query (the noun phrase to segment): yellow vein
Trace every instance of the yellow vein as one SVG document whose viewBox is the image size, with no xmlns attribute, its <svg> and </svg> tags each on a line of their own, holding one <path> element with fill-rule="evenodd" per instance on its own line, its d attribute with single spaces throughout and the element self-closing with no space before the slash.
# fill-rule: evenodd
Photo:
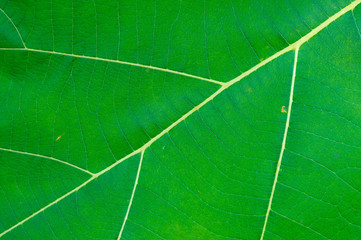
<svg viewBox="0 0 361 240">
<path fill-rule="evenodd" d="M 103 170 L 97 173 L 92 175 L 92 177 L 79 186 L 75 188 L 61 197 L 50 203 L 23 220 L 1 233 L 0 236 L 1 237 L 10 231 L 26 222 L 37 215 L 60 201 L 73 193 L 79 190 L 98 177 L 109 171 L 116 166 L 127 159 L 137 154 L 142 152 L 146 149 L 153 143 L 161 137 L 167 133 L 174 127 L 200 108 L 210 101 L 224 90 L 226 89 L 223 85 L 220 89 L 210 96 L 205 100 L 183 116 L 171 125 L 165 129 L 155 137 L 153 138 L 140 148 L 136 150 L 119 160 Z"/>
<path fill-rule="evenodd" d="M 37 211 L 32 214 L 28 217 L 17 223 L 17 224 L 6 230 L 0 234 L 0 238 L 12 230 L 21 225 L 30 219 L 34 217 L 45 210 L 46 209 L 53 205 L 57 203 L 68 196 L 77 191 L 83 187 L 96 178 L 97 177 L 93 176 L 77 187 L 72 190 L 61 197 L 57 199 L 53 202 L 49 204 Z"/>
<path fill-rule="evenodd" d="M 116 162 L 116 163 L 113 164 L 111 168 L 107 168 L 100 172 L 96 174 L 92 174 L 92 175 L 93 176 L 83 183 L 57 199 L 44 207 L 35 212 L 28 217 L 22 220 L 13 226 L 6 230 L 0 234 L 0 238 L 12 230 L 34 217 L 48 208 L 56 204 L 63 199 L 76 192 L 88 184 L 114 167 L 125 160 L 139 153 L 139 149 L 129 154 Z"/>
<path fill-rule="evenodd" d="M 355 7 L 361 3 L 361 0 L 356 0 L 329 18 L 299 40 L 280 51 L 271 56 L 253 67 L 239 76 L 227 83 L 226 85 L 231 85 L 238 81 L 247 76 L 261 67 L 272 61 L 285 53 L 300 47 L 303 44 L 309 40 L 330 24 L 349 11 L 353 10 Z"/>
<path fill-rule="evenodd" d="M 142 152 L 158 139 L 167 133 L 173 128 L 192 114 L 198 110 L 206 104 L 212 100 L 218 95 L 229 87 L 257 70 L 268 63 L 287 52 L 293 50 L 298 50 L 301 45 L 306 42 L 331 23 L 336 20 L 344 14 L 349 11 L 355 8 L 361 1 L 361 0 L 356 0 L 346 7 L 341 10 L 337 13 L 328 19 L 319 26 L 303 37 L 298 41 L 268 58 L 258 64 L 250 69 L 239 76 L 231 80 L 225 84 L 222 83 L 220 88 L 206 99 L 187 113 L 156 136 L 153 138 L 140 148 L 129 154 L 108 167 L 98 173 L 94 174 L 92 177 L 82 184 L 48 205 L 33 214 L 15 225 L 7 230 L 0 234 L 0 238 L 5 234 L 38 214 L 68 196 L 77 191 L 86 185 L 90 182 L 113 168 L 130 157 Z M 12 49 L 15 50 L 27 50 L 25 49 Z"/>
<path fill-rule="evenodd" d="M 282 145 L 277 166 L 273 185 L 271 193 L 267 210 L 265 218 L 265 220 L 261 236 L 261 238 L 259 239 L 263 240 L 265 232 L 272 203 L 274 194 L 276 187 L 280 169 L 286 144 L 286 141 L 288 132 L 291 113 L 292 107 L 294 88 L 296 75 L 297 63 L 298 58 L 299 46 L 295 51 L 294 64 L 293 69 L 292 82 L 290 92 L 289 102 L 287 115 L 287 119 L 286 121 L 284 134 L 283 138 Z"/>
<path fill-rule="evenodd" d="M 67 165 L 81 171 L 86 173 L 90 175 L 94 175 L 95 174 L 89 171 L 72 164 L 52 157 L 36 154 L 27 152 L 19 151 L 11 149 L 4 148 L 0 148 L 0 150 L 14 153 L 26 155 L 38 157 L 51 160 L 54 161 Z"/>
<path fill-rule="evenodd" d="M 0 50 L 9 51 L 26 51 L 42 53 L 51 54 L 76 58 L 87 59 L 106 62 L 117 63 L 119 64 L 132 66 L 139 67 L 147 69 L 151 69 L 155 70 L 169 73 L 183 76 L 193 78 L 200 80 L 209 82 L 220 85 L 224 85 L 224 83 L 219 81 L 198 76 L 181 72 L 163 68 L 135 63 L 124 61 L 110 59 L 98 57 L 94 57 L 90 56 L 73 54 L 60 52 L 43 50 L 38 49 L 28 48 L 24 47 L 26 48 L 0 48 Z"/>
<path fill-rule="evenodd" d="M 141 169 L 144 153 L 145 152 L 144 150 L 141 154 L 140 162 L 139 165 L 135 181 L 132 193 L 129 204 L 128 205 L 127 211 L 123 221 L 121 229 L 119 234 L 117 240 L 120 240 L 121 238 L 122 233 L 124 229 L 125 225 L 129 215 L 130 210 L 134 197 L 137 185 L 138 185 L 138 182 Z"/>
<path fill-rule="evenodd" d="M 103 58 L 95 57 L 73 54 L 51 51 L 37 49 L 27 48 L 0 48 L 0 50 L 9 50 L 28 51 L 44 53 L 59 55 L 68 56 L 78 58 L 90 59 L 95 60 L 109 62 L 117 63 L 127 65 L 135 66 L 157 70 L 171 73 L 206 81 L 221 85 L 227 88 L 258 69 L 282 55 L 301 46 L 301 45 L 309 40 L 330 24 L 349 11 L 353 10 L 355 7 L 361 3 L 361 0 L 356 0 L 329 18 L 307 34 L 294 43 L 264 60 L 247 71 L 243 73 L 237 77 L 226 83 L 221 82 L 214 80 L 205 78 L 198 76 L 176 71 L 157 67 L 122 61 Z"/>
<path fill-rule="evenodd" d="M 25 49 L 26 47 L 26 46 L 24 41 L 18 29 L 12 20 L 1 7 L 0 10 L 8 19 L 11 23 L 15 29 L 24 47 Z"/>
</svg>

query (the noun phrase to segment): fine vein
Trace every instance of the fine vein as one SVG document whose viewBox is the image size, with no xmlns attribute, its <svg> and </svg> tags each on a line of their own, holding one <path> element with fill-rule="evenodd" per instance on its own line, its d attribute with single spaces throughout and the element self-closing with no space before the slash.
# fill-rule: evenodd
<svg viewBox="0 0 361 240">
<path fill-rule="evenodd" d="M 298 58 L 299 46 L 295 51 L 294 63 L 293 70 L 292 81 L 291 85 L 289 101 L 288 108 L 287 117 L 286 121 L 284 134 L 280 153 L 279 158 L 277 165 L 274 181 L 271 193 L 267 210 L 264 224 L 261 236 L 261 238 L 259 239 L 263 240 L 268 220 L 269 214 L 271 210 L 271 207 L 273 198 L 277 183 L 279 173 L 282 161 L 285 148 L 286 144 L 287 134 L 288 132 L 291 113 L 292 107 L 294 89 L 296 74 L 297 62 Z"/>
<path fill-rule="evenodd" d="M 60 52 L 43 50 L 24 47 L 25 48 L 0 48 L 0 50 L 13 51 L 27 51 L 34 52 L 51 54 L 65 56 L 84 59 L 89 59 L 99 61 L 115 63 L 132 66 L 139 67 L 147 69 L 151 69 L 155 70 L 174 74 L 197 79 L 209 82 L 223 86 L 225 83 L 211 79 L 206 78 L 194 75 L 181 72 L 163 68 L 147 65 L 146 65 L 124 61 L 117 60 L 98 57 L 94 57 L 90 56 L 74 54 Z"/>
<path fill-rule="evenodd" d="M 296 50 L 298 54 L 299 47 L 310 39 L 318 33 L 340 17 L 347 12 L 355 8 L 361 1 L 361 0 L 356 0 L 329 18 L 321 24 L 299 40 L 280 51 L 271 56 L 237 77 L 224 84 L 222 83 L 220 88 L 206 99 L 198 105 L 196 106 L 156 136 L 153 138 L 140 148 L 129 154 L 111 165 L 103 170 L 95 174 L 89 179 L 82 184 L 72 190 L 64 195 L 53 202 L 49 204 L 0 234 L 0 238 L 8 232 L 22 224 L 48 208 L 85 186 L 90 182 L 113 168 L 130 157 L 142 152 L 150 146 L 154 142 L 167 133 L 173 128 L 188 117 L 213 99 L 222 92 L 234 84 L 257 70 L 261 67 L 272 61 L 282 55 L 292 50 Z M 102 59 L 98 58 L 81 56 L 79 55 L 78 57 L 88 58 L 97 60 L 121 62 L 116 60 Z M 71 56 L 73 54 L 54 53 L 54 52 L 39 50 L 32 49 L 32 51 L 45 52 L 62 55 L 67 55 Z M 0 49 L 1 50 L 30 50 L 26 48 L 22 49 L 18 48 L 19 49 Z M 124 63 L 124 64 L 132 65 L 128 63 Z M 179 74 L 184 75 L 184 72 Z M 290 111 L 287 112 L 290 114 Z"/>
<path fill-rule="evenodd" d="M 90 175 L 94 175 L 95 174 L 89 171 L 72 164 L 52 157 L 42 155 L 26 152 L 14 150 L 12 149 L 0 148 L 0 150 L 14 153 L 26 155 L 38 157 L 51 160 L 54 161 L 67 165 L 76 169 L 84 172 Z"/>
<path fill-rule="evenodd" d="M 17 33 L 24 47 L 25 49 L 26 47 L 25 43 L 18 29 L 12 20 L 1 7 L 0 10 L 5 16 L 6 16 L 13 26 Z"/>
<path fill-rule="evenodd" d="M 135 181 L 133 188 L 132 194 L 129 202 L 126 214 L 124 218 L 120 232 L 118 236 L 117 240 L 120 240 L 121 238 L 122 233 L 124 229 L 125 225 L 129 215 L 130 210 L 133 200 L 138 182 L 141 169 L 144 154 L 144 150 L 141 154 L 140 162 L 139 165 Z"/>
</svg>

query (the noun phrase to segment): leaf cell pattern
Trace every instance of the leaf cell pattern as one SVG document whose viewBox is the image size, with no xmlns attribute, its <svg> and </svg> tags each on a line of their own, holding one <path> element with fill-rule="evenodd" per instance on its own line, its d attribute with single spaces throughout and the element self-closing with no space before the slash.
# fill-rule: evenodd
<svg viewBox="0 0 361 240">
<path fill-rule="evenodd" d="M 116 1 L 5 1 L 0 1 L 0 131 L 0 239 L 273 239 L 358 239 L 361 234 L 361 113 L 361 67 L 361 1 L 246 1 Z"/>
</svg>

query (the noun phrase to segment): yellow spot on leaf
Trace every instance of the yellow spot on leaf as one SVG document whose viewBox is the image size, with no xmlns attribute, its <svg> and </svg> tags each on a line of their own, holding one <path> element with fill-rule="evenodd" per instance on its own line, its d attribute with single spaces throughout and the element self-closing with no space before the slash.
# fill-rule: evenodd
<svg viewBox="0 0 361 240">
<path fill-rule="evenodd" d="M 65 134 L 63 133 L 57 137 L 56 140 L 57 141 L 61 139 L 61 137 Z"/>
<path fill-rule="evenodd" d="M 282 106 L 281 111 L 283 113 L 287 113 L 286 109 L 285 111 L 285 106 Z"/>
</svg>

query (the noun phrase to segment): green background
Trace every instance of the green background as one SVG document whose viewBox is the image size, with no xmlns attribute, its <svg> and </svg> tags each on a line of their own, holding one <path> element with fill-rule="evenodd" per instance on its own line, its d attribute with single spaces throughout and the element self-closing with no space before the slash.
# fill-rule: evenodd
<svg viewBox="0 0 361 240">
<path fill-rule="evenodd" d="M 274 0 L 270 1 L 190 1 L 143 0 L 133 1 L 58 1 L 0 0 L 0 234 L 60 198 L 92 177 L 88 172 L 98 173 L 145 145 L 219 89 L 222 85 L 192 77 L 149 68 L 107 61 L 116 60 L 168 69 L 226 83 L 295 42 L 353 1 Z M 145 150 L 142 162 L 140 153 L 131 156 L 79 189 L 5 234 L 0 239 L 117 239 L 126 215 L 140 163 L 142 163 L 138 183 L 121 239 L 260 239 L 265 220 L 284 134 L 287 115 L 281 108 L 288 109 L 295 56 L 295 51 L 289 51 L 234 84 L 165 133 Z M 300 47 L 298 57 L 292 109 L 283 157 L 265 233 L 264 239 L 361 239 L 361 10 L 360 6 L 343 15 Z M 87 170 L 81 171 L 69 164 Z"/>
</svg>

